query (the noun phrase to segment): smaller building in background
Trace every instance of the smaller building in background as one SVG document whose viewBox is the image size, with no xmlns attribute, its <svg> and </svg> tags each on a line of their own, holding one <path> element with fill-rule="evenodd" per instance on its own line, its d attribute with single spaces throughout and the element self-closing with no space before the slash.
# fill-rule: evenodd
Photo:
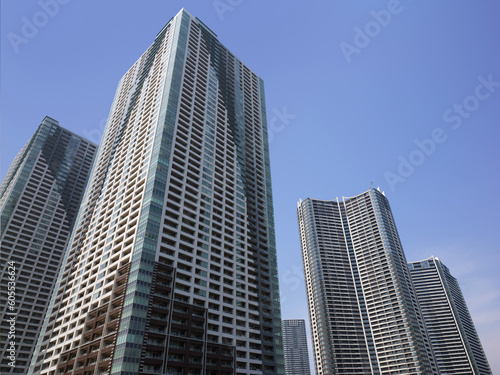
<svg viewBox="0 0 500 375">
<path fill-rule="evenodd" d="M 283 343 L 284 351 L 285 369 L 286 375 L 309 375 L 310 371 L 308 351 L 306 330 L 305 327 L 305 321 L 302 319 L 293 319 L 289 320 L 283 320 L 282 325 Z"/>
<path fill-rule="evenodd" d="M 449 270 L 438 258 L 431 257 L 425 260 L 409 263 L 410 273 L 435 355 L 439 369 L 441 374 L 462 374 L 491 375 L 492 373 L 475 328 L 464 298 L 456 278 L 452 276 Z"/>
<path fill-rule="evenodd" d="M 1 219 L 0 240 L 2 265 L 1 272 L 1 374 L 26 373 L 57 277 L 65 249 L 72 231 L 97 149 L 97 145 L 61 127 L 57 121 L 46 117 L 33 135 L 13 161 L 0 187 L 0 215 Z"/>
</svg>

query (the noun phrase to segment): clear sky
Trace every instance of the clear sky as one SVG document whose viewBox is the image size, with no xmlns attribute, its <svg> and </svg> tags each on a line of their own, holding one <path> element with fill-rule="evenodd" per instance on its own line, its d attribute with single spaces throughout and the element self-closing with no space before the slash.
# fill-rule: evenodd
<svg viewBox="0 0 500 375">
<path fill-rule="evenodd" d="M 494 0 L 474 1 L 356 1 L 214 0 L 196 1 L 52 0 L 29 1 L 1 0 L 1 178 L 15 156 L 46 115 L 53 117 L 64 127 L 98 142 L 119 80 L 153 41 L 157 33 L 183 6 L 217 33 L 221 42 L 264 79 L 266 87 L 280 281 L 283 319 L 308 318 L 296 213 L 299 198 L 333 199 L 360 194 L 372 186 L 383 189 L 391 204 L 407 260 L 421 260 L 433 255 L 439 257 L 458 279 L 494 374 L 500 374 L 500 214 L 500 127 L 500 3 Z"/>
</svg>

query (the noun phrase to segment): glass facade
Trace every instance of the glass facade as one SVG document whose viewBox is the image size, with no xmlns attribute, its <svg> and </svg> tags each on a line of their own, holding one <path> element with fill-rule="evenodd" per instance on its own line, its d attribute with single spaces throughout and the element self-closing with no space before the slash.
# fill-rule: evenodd
<svg viewBox="0 0 500 375">
<path fill-rule="evenodd" d="M 1 275 L 2 339 L 1 374 L 26 373 L 52 292 L 67 243 L 74 224 L 96 151 L 96 145 L 62 128 L 56 120 L 46 117 L 42 122 L 35 133 L 19 153 L 11 165 L 0 187 L 1 245 L 1 257 L 4 264 Z M 15 333 L 14 346 L 7 339 L 9 332 L 9 319 L 15 319 Z M 15 360 L 8 359 L 12 348 L 16 354 Z M 6 301 L 15 302 L 11 307 Z"/>
<path fill-rule="evenodd" d="M 310 371 L 308 350 L 306 330 L 305 325 L 305 321 L 301 319 L 282 320 L 283 341 L 284 347 L 285 369 L 287 375 L 311 375 Z"/>
</svg>

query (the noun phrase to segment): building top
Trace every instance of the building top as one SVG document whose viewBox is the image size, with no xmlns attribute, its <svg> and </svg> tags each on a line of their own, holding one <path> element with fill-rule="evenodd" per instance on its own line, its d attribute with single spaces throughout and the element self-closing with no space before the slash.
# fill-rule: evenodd
<svg viewBox="0 0 500 375">
<path fill-rule="evenodd" d="M 385 192 L 380 190 L 380 186 L 376 189 L 374 188 L 370 188 L 366 191 L 354 196 L 342 196 L 342 200 L 349 199 L 353 199 L 364 195 L 370 192 L 371 191 L 376 191 L 385 197 Z M 339 198 L 337 197 L 334 199 L 326 199 L 308 198 L 304 199 L 306 200 L 299 199 L 298 203 L 297 201 L 297 206 L 299 207 L 301 206 L 303 202 L 308 200 L 313 199 L 317 201 L 328 202 L 339 202 Z"/>
<path fill-rule="evenodd" d="M 294 325 L 298 325 L 302 323 L 306 324 L 304 319 L 283 319 L 282 322 L 287 324 L 288 325 L 292 326 Z"/>
<path fill-rule="evenodd" d="M 58 121 L 49 116 L 46 115 L 42 121 L 40 125 L 41 126 L 45 124 L 48 125 L 54 125 L 60 127 L 73 136 L 78 138 L 86 142 L 95 146 L 99 145 L 82 136 L 66 128 L 61 127 L 61 126 Z"/>
</svg>

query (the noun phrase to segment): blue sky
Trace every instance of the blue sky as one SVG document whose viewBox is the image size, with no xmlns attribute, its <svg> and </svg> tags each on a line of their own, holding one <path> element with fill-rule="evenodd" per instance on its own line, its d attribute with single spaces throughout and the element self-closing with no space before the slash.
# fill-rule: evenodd
<svg viewBox="0 0 500 375">
<path fill-rule="evenodd" d="M 308 318 L 296 215 L 297 200 L 309 197 L 323 199 L 357 195 L 372 186 L 383 189 L 391 204 L 407 260 L 421 260 L 433 255 L 439 257 L 457 277 L 494 373 L 500 372 L 500 292 L 499 253 L 500 115 L 500 3 L 493 0 L 472 1 L 323 1 L 293 2 L 281 0 L 138 1 L 56 0 L 27 1 L 1 0 L 1 177 L 46 114 L 56 119 L 62 126 L 98 142 L 120 78 L 152 42 L 156 34 L 183 6 L 217 33 L 219 39 L 265 81 L 270 139 L 277 240 L 283 318 Z"/>
</svg>

